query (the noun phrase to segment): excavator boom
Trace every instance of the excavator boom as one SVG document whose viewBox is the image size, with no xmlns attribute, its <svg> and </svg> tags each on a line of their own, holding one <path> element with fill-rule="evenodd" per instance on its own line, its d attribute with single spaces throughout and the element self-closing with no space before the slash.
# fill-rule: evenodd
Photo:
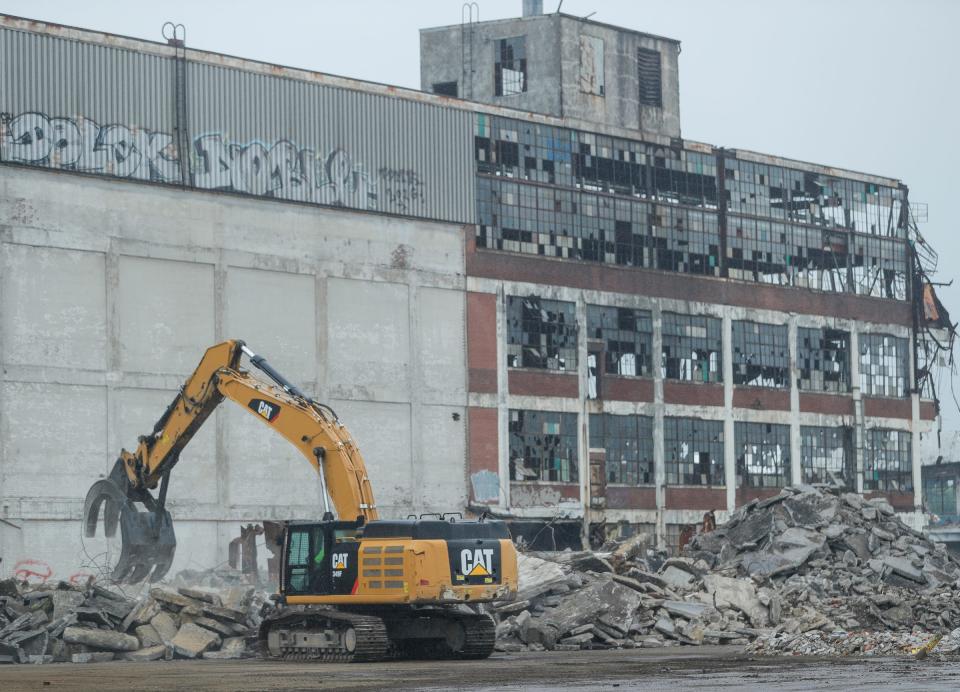
<svg viewBox="0 0 960 692">
<path fill-rule="evenodd" d="M 93 537 L 102 511 L 105 536 L 112 537 L 120 526 L 122 542 L 121 554 L 112 576 L 116 581 L 134 583 L 150 578 L 154 582 L 163 577 L 172 563 L 176 542 L 171 516 L 165 506 L 170 474 L 184 448 L 224 398 L 234 401 L 293 444 L 316 470 L 322 487 L 325 519 L 333 519 L 330 500 L 341 518 L 366 522 L 377 518 L 377 511 L 363 458 L 348 431 L 341 425 L 333 409 L 309 398 L 242 342 L 233 339 L 211 347 L 148 435 L 141 436 L 135 452 L 122 451 L 108 477 L 95 482 L 86 495 L 84 511 L 84 535 Z M 264 381 L 239 368 L 242 355 L 271 382 Z M 156 497 L 150 492 L 160 487 Z"/>
</svg>

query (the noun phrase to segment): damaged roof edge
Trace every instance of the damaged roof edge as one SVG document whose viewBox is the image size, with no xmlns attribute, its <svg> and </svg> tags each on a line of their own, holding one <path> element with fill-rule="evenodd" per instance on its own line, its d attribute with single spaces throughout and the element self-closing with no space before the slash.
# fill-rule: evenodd
<svg viewBox="0 0 960 692">
<path fill-rule="evenodd" d="M 548 18 L 560 17 L 567 20 L 613 30 L 638 36 L 680 45 L 681 40 L 673 38 L 620 26 L 583 17 L 560 12 L 555 12 L 523 17 L 511 17 L 477 21 L 476 24 L 489 26 L 490 25 L 514 23 L 518 21 L 536 21 Z M 421 28 L 419 33 L 427 33 L 460 28 L 461 23 L 452 24 Z"/>
<path fill-rule="evenodd" d="M 253 73 L 296 80 L 367 93 L 404 99 L 426 104 L 482 114 L 518 119 L 548 126 L 583 130 L 601 135 L 671 146 L 680 143 L 686 149 L 708 154 L 716 152 L 723 147 L 691 140 L 671 140 L 665 137 L 647 137 L 640 139 L 636 131 L 568 118 L 563 119 L 547 115 L 433 94 L 409 88 L 280 65 L 187 47 L 186 59 L 204 64 L 247 71 Z M 169 58 L 175 57 L 178 49 L 164 43 L 4 14 L 0 14 L 0 28 L 46 35 L 66 40 L 79 41 Z M 738 159 L 773 165 L 779 165 L 898 188 L 902 183 L 896 179 L 744 150 L 728 148 Z"/>
</svg>

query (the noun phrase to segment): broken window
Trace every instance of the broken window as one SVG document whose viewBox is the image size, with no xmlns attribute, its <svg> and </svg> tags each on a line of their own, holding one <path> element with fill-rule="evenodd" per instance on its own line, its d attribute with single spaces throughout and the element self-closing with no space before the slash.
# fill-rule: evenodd
<svg viewBox="0 0 960 692">
<path fill-rule="evenodd" d="M 820 483 L 840 486 L 850 490 L 855 489 L 855 480 L 854 457 L 852 443 L 852 429 L 848 427 L 801 426 L 801 465 L 804 483 Z"/>
<path fill-rule="evenodd" d="M 864 459 L 864 491 L 908 492 L 913 490 L 911 436 L 910 432 L 876 428 L 865 430 Z"/>
<path fill-rule="evenodd" d="M 579 82 L 580 90 L 586 93 L 601 96 L 605 96 L 604 61 L 604 41 L 600 38 L 584 35 L 580 35 L 580 73 Z"/>
<path fill-rule="evenodd" d="M 863 394 L 869 396 L 892 397 L 903 398 L 909 393 L 908 378 L 908 339 L 884 334 L 859 334 L 860 360 L 860 385 Z"/>
<path fill-rule="evenodd" d="M 720 240 L 717 207 L 716 156 L 510 119 L 478 114 L 474 141 L 477 166 L 477 246 L 514 252 L 715 276 L 720 272 Z"/>
<path fill-rule="evenodd" d="M 662 322 L 662 349 L 661 366 L 664 378 L 676 380 L 699 382 L 722 382 L 722 322 L 719 318 L 664 312 Z"/>
<path fill-rule="evenodd" d="M 432 90 L 434 94 L 456 97 L 458 96 L 458 85 L 457 81 L 450 81 L 448 82 L 440 82 L 432 84 Z"/>
<path fill-rule="evenodd" d="M 537 480 L 578 483 L 577 424 L 577 414 L 566 413 L 511 409 L 509 426 L 510 478 L 515 481 Z"/>
<path fill-rule="evenodd" d="M 639 82 L 639 101 L 641 105 L 661 108 L 662 104 L 662 90 L 661 55 L 659 51 L 642 48 L 639 48 L 637 58 Z"/>
<path fill-rule="evenodd" d="M 923 478 L 923 500 L 926 510 L 942 519 L 949 518 L 957 521 L 957 481 L 954 477 L 941 477 Z"/>
<path fill-rule="evenodd" d="M 495 96 L 502 96 L 519 94 L 527 91 L 527 63 L 525 51 L 525 36 L 496 40 L 495 83 Z"/>
<path fill-rule="evenodd" d="M 849 332 L 824 328 L 809 328 L 799 327 L 798 332 L 797 356 L 799 371 L 799 385 L 800 390 L 847 393 L 850 387 L 850 375 Z"/>
<path fill-rule="evenodd" d="M 633 485 L 649 485 L 654 483 L 653 439 L 653 418 L 645 416 L 601 414 L 590 414 L 589 419 L 591 448 L 604 448 L 606 455 L 606 483 Z"/>
<path fill-rule="evenodd" d="M 733 382 L 737 385 L 744 385 L 781 388 L 789 386 L 789 359 L 788 328 L 784 325 L 774 325 L 734 320 L 732 324 L 732 334 Z"/>
<path fill-rule="evenodd" d="M 574 303 L 541 299 L 534 296 L 525 297 L 507 296 L 508 349 L 507 354 L 509 367 L 524 367 L 563 371 L 575 371 L 577 364 L 577 329 Z"/>
<path fill-rule="evenodd" d="M 671 417 L 664 417 L 664 446 L 665 478 L 668 485 L 723 486 L 725 482 L 724 469 L 724 445 L 723 422 L 691 418 Z"/>
<path fill-rule="evenodd" d="M 605 354 L 604 372 L 609 374 L 635 376 L 651 376 L 652 360 L 652 319 L 649 311 L 627 308 L 607 307 L 587 305 L 588 338 L 603 341 Z"/>
<path fill-rule="evenodd" d="M 790 426 L 765 423 L 736 422 L 735 427 L 735 443 L 737 458 L 737 487 L 762 488 L 772 488 L 783 487 L 790 483 Z"/>
</svg>

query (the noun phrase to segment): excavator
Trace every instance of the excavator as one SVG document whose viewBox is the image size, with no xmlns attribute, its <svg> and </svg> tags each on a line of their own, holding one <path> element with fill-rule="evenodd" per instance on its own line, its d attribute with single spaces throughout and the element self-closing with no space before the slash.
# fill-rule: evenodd
<svg viewBox="0 0 960 692">
<path fill-rule="evenodd" d="M 227 398 L 286 439 L 303 454 L 318 474 L 324 512 L 320 521 L 288 521 L 283 529 L 278 608 L 264 619 L 258 635 L 265 654 L 273 658 L 327 661 L 373 661 L 399 657 L 481 659 L 492 654 L 495 635 L 493 618 L 468 607 L 473 604 L 513 600 L 517 592 L 517 555 L 505 524 L 491 520 L 464 520 L 454 515 L 428 515 L 397 520 L 380 520 L 365 464 L 357 445 L 332 408 L 307 396 L 240 340 L 229 340 L 211 347 L 147 436 L 141 436 L 135 452 L 122 451 L 109 476 L 96 481 L 87 492 L 84 509 L 84 535 L 94 537 L 101 516 L 107 538 L 121 531 L 120 555 L 111 577 L 122 584 L 161 580 L 172 564 L 176 543 L 171 514 L 165 507 L 171 472 L 187 444 L 222 401 Z M 243 355 L 264 378 L 240 368 Z"/>
</svg>

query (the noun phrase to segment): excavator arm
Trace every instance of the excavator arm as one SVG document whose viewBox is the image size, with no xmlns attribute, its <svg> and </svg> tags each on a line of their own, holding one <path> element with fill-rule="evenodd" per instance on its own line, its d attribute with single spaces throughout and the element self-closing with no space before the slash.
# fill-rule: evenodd
<svg viewBox="0 0 960 692">
<path fill-rule="evenodd" d="M 162 578 L 172 563 L 176 543 L 171 516 L 165 506 L 170 474 L 184 448 L 224 398 L 233 401 L 288 440 L 318 472 L 323 498 L 325 519 L 332 519 L 331 500 L 339 518 L 369 521 L 378 517 L 363 458 L 346 428 L 339 421 L 333 409 L 306 396 L 241 341 L 230 340 L 209 348 L 193 374 L 189 377 L 148 436 L 141 436 L 135 452 L 122 451 L 109 476 L 96 482 L 87 493 L 84 510 L 84 535 L 94 537 L 102 509 L 105 536 L 113 537 L 119 524 L 122 540 L 121 555 L 112 575 L 115 580 L 136 583 L 149 577 L 153 582 Z M 239 368 L 242 355 L 273 382 L 266 382 Z M 156 497 L 150 492 L 160 487 Z"/>
</svg>

